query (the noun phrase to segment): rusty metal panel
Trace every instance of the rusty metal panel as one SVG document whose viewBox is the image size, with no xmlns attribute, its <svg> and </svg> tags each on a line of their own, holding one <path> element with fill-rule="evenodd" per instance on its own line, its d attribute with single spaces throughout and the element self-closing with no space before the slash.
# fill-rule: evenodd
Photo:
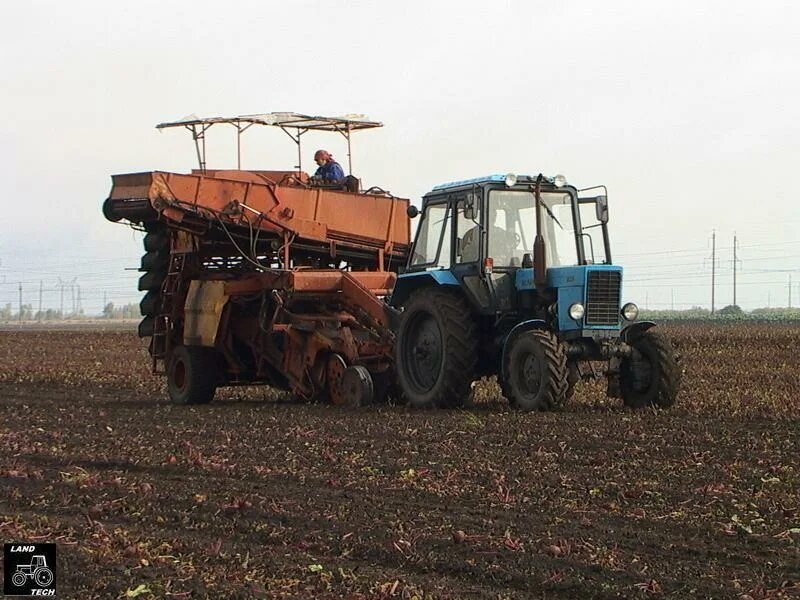
<svg viewBox="0 0 800 600">
<path fill-rule="evenodd" d="M 254 273 L 238 279 L 225 282 L 225 293 L 230 296 L 252 294 L 268 289 L 291 291 L 298 293 L 321 294 L 343 292 L 345 279 L 353 280 L 370 292 L 372 296 L 386 295 L 394 286 L 396 279 L 396 273 L 385 271 L 367 271 L 349 272 L 337 270 L 302 270 L 298 271 L 277 271 L 265 273 Z"/>
<path fill-rule="evenodd" d="M 396 277 L 395 273 L 378 271 L 372 272 L 350 272 L 334 270 L 303 270 L 292 272 L 291 288 L 297 292 L 334 292 L 343 291 L 346 280 L 354 280 L 368 291 L 389 289 L 393 287 Z"/>
<path fill-rule="evenodd" d="M 253 209 L 239 215 L 240 220 L 258 221 L 259 212 L 301 236 L 318 241 L 331 239 L 340 244 L 365 244 L 381 248 L 391 245 L 407 246 L 410 242 L 410 227 L 406 213 L 409 200 L 369 194 L 354 193 L 294 185 L 274 185 L 255 175 L 239 175 L 236 179 L 159 172 L 113 176 L 112 199 L 148 198 L 152 201 L 178 202 L 185 208 L 195 205 L 221 213 L 235 201 Z M 275 230 L 275 224 L 262 219 L 257 226 L 267 230 Z"/>
<path fill-rule="evenodd" d="M 214 347 L 222 311 L 228 299 L 225 290 L 225 284 L 221 281 L 201 281 L 193 280 L 190 284 L 185 303 L 184 344 L 199 346 Z"/>
</svg>

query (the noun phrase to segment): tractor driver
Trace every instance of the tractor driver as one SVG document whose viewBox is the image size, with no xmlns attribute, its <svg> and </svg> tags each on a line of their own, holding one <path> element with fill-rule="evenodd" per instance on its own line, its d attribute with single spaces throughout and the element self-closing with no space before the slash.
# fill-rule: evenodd
<svg viewBox="0 0 800 600">
<path fill-rule="evenodd" d="M 318 168 L 312 178 L 312 182 L 323 183 L 340 183 L 345 177 L 342 167 L 335 160 L 329 152 L 323 149 L 319 149 L 314 155 L 314 159 L 318 166 Z"/>
<path fill-rule="evenodd" d="M 496 206 L 490 206 L 488 217 L 489 224 L 486 228 L 489 240 L 489 255 L 495 260 L 496 264 L 504 266 L 515 266 L 511 264 L 517 254 L 516 250 L 518 239 L 516 234 L 508 231 L 497 225 L 498 210 Z M 464 234 L 460 247 L 461 254 L 459 262 L 463 263 L 474 262 L 478 260 L 480 255 L 480 238 L 481 226 L 477 224 Z"/>
</svg>

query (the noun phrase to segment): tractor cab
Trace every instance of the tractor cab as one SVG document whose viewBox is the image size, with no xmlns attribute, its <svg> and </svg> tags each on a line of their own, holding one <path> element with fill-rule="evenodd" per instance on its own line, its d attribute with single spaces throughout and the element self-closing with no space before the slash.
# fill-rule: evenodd
<svg viewBox="0 0 800 600">
<path fill-rule="evenodd" d="M 424 197 L 421 218 L 406 272 L 395 290 L 394 301 L 399 303 L 422 283 L 447 280 L 464 290 L 475 313 L 482 316 L 500 316 L 509 322 L 533 316 L 554 320 L 555 329 L 567 337 L 589 335 L 593 337 L 601 330 L 618 330 L 623 318 L 619 309 L 623 268 L 612 265 L 608 228 L 607 195 L 583 195 L 561 177 L 516 176 L 509 174 L 438 185 Z M 635 318 L 635 306 L 627 306 L 627 316 Z"/>
<path fill-rule="evenodd" d="M 565 177 L 521 176 L 508 173 L 438 185 L 424 196 L 421 211 L 411 206 L 408 216 L 422 214 L 405 272 L 399 278 L 391 298 L 392 305 L 404 310 L 398 338 L 398 376 L 405 395 L 424 404 L 433 396 L 413 392 L 434 391 L 436 378 L 425 369 L 439 369 L 437 377 L 446 375 L 448 334 L 445 314 L 448 305 L 471 325 L 462 332 L 464 340 L 474 340 L 475 366 L 461 365 L 473 376 L 496 374 L 510 386 L 506 391 L 512 403 L 529 408 L 552 408 L 571 394 L 573 385 L 581 376 L 580 361 L 609 361 L 609 395 L 624 395 L 619 388 L 620 363 L 634 355 L 627 341 L 645 333 L 653 323 L 634 323 L 639 311 L 634 303 L 622 304 L 622 267 L 612 264 L 608 227 L 607 193 L 603 186 L 580 190 L 566 182 Z M 677 388 L 671 378 L 668 393 L 658 397 L 658 382 L 648 365 L 637 367 L 637 389 L 656 389 L 644 400 L 629 393 L 630 403 L 647 404 L 657 397 L 661 405 L 672 404 Z M 520 356 L 530 355 L 560 363 L 549 368 L 557 380 L 545 385 L 543 363 L 520 364 Z M 535 378 L 523 385 L 518 378 L 521 368 Z M 427 314 L 433 321 L 415 321 L 417 309 Z M 671 364 L 663 367 L 672 378 L 676 369 Z M 528 355 L 520 349 L 520 339 L 528 344 Z"/>
</svg>

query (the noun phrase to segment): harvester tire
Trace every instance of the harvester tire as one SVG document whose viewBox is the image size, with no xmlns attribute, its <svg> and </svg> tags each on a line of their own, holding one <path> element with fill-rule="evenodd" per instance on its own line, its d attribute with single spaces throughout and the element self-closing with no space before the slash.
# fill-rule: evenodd
<svg viewBox="0 0 800 600">
<path fill-rule="evenodd" d="M 140 291 L 160 290 L 166 276 L 166 269 L 160 269 L 146 272 L 140 277 L 138 285 L 139 292 Z"/>
<path fill-rule="evenodd" d="M 477 329 L 472 319 L 468 305 L 457 295 L 441 290 L 423 289 L 413 295 L 405 305 L 398 330 L 395 349 L 396 355 L 395 362 L 399 386 L 406 401 L 413 407 L 454 407 L 461 406 L 470 393 L 470 384 L 474 378 L 478 354 Z"/>
<path fill-rule="evenodd" d="M 139 324 L 137 329 L 138 337 L 143 338 L 150 337 L 154 335 L 155 329 L 155 316 L 146 316 Z"/>
<path fill-rule="evenodd" d="M 160 301 L 160 290 L 150 290 L 145 295 L 140 302 L 140 314 L 143 316 L 153 316 L 159 313 L 158 312 Z"/>
<path fill-rule="evenodd" d="M 182 405 L 191 404 L 206 404 L 213 400 L 219 380 L 219 371 L 218 354 L 214 349 L 205 347 L 180 345 L 174 348 L 171 353 L 167 375 L 168 393 L 173 403 Z"/>
<path fill-rule="evenodd" d="M 148 251 L 141 257 L 140 266 L 140 271 L 162 270 L 168 266 L 170 257 L 169 248 L 165 248 L 154 251 Z"/>
<path fill-rule="evenodd" d="M 634 349 L 634 356 L 623 359 L 620 368 L 620 386 L 624 405 L 632 408 L 657 407 L 666 409 L 675 403 L 680 386 L 681 372 L 676 360 L 673 348 L 668 338 L 659 332 L 647 330 L 628 342 Z"/>
<path fill-rule="evenodd" d="M 511 339 L 506 353 L 501 380 L 501 389 L 513 408 L 528 411 L 538 410 L 543 411 L 558 408 L 566 398 L 569 386 L 568 377 L 567 356 L 563 345 L 553 333 L 543 330 L 533 330 L 519 333 Z"/>
<path fill-rule="evenodd" d="M 153 229 L 144 236 L 143 243 L 146 252 L 155 252 L 169 249 L 169 235 L 165 228 L 162 226 Z"/>
</svg>

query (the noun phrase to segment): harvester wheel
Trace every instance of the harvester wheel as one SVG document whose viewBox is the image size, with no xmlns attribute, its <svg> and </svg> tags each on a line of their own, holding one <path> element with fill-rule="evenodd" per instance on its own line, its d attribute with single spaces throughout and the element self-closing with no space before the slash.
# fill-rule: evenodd
<svg viewBox="0 0 800 600">
<path fill-rule="evenodd" d="M 218 356 L 215 350 L 211 348 L 195 346 L 178 346 L 173 349 L 169 362 L 168 373 L 168 393 L 174 404 L 205 404 L 211 402 L 215 394 L 219 379 L 219 373 Z"/>
<path fill-rule="evenodd" d="M 501 381 L 501 388 L 512 407 L 523 410 L 549 410 L 559 407 L 565 399 L 568 391 L 568 374 L 567 359 L 564 347 L 555 335 L 545 330 L 533 330 L 519 333 L 510 340 L 510 345 L 506 353 Z"/>
<path fill-rule="evenodd" d="M 671 406 L 675 403 L 680 385 L 681 371 L 676 361 L 674 352 L 668 338 L 659 332 L 647 330 L 629 342 L 633 349 L 633 355 L 629 358 L 623 359 L 620 368 L 620 384 L 624 405 L 634 408 L 641 408 L 651 406 L 666 408 Z"/>
<path fill-rule="evenodd" d="M 374 400 L 374 386 L 372 377 L 369 371 L 364 367 L 359 365 L 355 365 L 346 369 L 342 381 L 342 389 L 348 406 L 354 407 L 365 406 L 372 404 Z"/>
<path fill-rule="evenodd" d="M 338 354 L 333 353 L 328 357 L 326 365 L 326 373 L 325 377 L 327 396 L 332 404 L 337 405 L 346 405 L 347 401 L 343 386 L 344 375 L 347 368 L 345 360 Z"/>
<path fill-rule="evenodd" d="M 468 306 L 460 297 L 442 290 L 423 289 L 412 296 L 405 306 L 399 328 L 396 343 L 396 367 L 399 386 L 406 400 L 414 407 L 454 407 L 461 406 L 470 393 L 470 384 L 474 378 L 478 352 L 477 331 Z"/>
</svg>

